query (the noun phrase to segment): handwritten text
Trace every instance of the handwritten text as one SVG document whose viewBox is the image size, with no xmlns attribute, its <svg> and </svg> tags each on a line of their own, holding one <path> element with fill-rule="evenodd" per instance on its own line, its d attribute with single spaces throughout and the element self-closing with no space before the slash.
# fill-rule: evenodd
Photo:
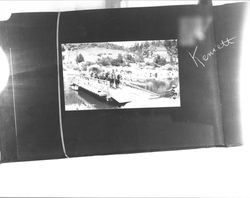
<svg viewBox="0 0 250 198">
<path fill-rule="evenodd" d="M 236 43 L 232 40 L 236 39 L 236 37 L 231 37 L 233 38 L 227 38 L 224 40 L 220 40 L 222 41 L 218 44 L 211 50 L 207 53 L 201 56 L 202 57 L 197 57 L 197 54 L 198 46 L 196 46 L 194 51 L 191 55 L 190 51 L 189 54 L 191 58 L 196 66 L 197 67 L 199 67 L 200 64 L 202 67 L 206 67 L 206 62 L 209 61 L 210 58 L 215 55 L 217 51 L 221 50 L 226 47 L 230 47 L 228 46 L 232 45 Z"/>
</svg>

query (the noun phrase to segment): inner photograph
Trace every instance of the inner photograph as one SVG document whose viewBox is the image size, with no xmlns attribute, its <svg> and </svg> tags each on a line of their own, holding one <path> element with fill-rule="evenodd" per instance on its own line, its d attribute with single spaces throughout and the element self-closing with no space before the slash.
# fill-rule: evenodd
<svg viewBox="0 0 250 198">
<path fill-rule="evenodd" d="M 180 107 L 180 95 L 179 72 L 178 55 L 177 40 L 153 40 L 149 41 L 130 41 L 108 42 L 80 43 L 69 43 L 61 44 L 65 106 L 65 111 L 93 110 L 110 109 L 149 108 Z"/>
</svg>

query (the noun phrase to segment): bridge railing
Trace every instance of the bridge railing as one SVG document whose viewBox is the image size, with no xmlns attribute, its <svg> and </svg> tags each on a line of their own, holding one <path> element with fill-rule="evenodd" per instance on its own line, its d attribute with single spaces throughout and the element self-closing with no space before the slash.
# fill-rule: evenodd
<svg viewBox="0 0 250 198">
<path fill-rule="evenodd" d="M 97 91 L 101 91 L 107 93 L 108 96 L 109 94 L 109 89 L 110 85 L 109 81 L 104 80 L 91 77 L 87 77 L 85 76 L 80 78 L 81 84 L 82 84 L 88 87 L 89 89 Z"/>
</svg>

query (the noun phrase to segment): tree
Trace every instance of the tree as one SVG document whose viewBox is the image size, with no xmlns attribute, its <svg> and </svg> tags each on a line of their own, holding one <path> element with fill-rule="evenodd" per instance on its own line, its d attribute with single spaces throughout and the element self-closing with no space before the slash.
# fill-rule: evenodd
<svg viewBox="0 0 250 198">
<path fill-rule="evenodd" d="M 126 58 L 129 63 L 134 63 L 135 61 L 134 57 L 130 54 L 128 54 L 127 53 Z"/>
<path fill-rule="evenodd" d="M 144 48 L 147 49 L 151 46 L 150 45 L 148 41 L 147 40 L 144 44 Z"/>
<path fill-rule="evenodd" d="M 165 58 L 160 56 L 161 55 L 157 55 L 157 57 L 155 57 L 154 62 L 158 65 L 162 66 L 166 64 L 166 59 Z"/>
<path fill-rule="evenodd" d="M 122 54 L 119 53 L 117 59 L 117 60 L 119 63 L 123 63 L 123 58 Z"/>
<path fill-rule="evenodd" d="M 88 67 L 85 65 L 81 65 L 82 72 L 83 71 L 87 71 Z"/>
<path fill-rule="evenodd" d="M 144 62 L 144 58 L 142 54 L 141 53 L 137 53 L 136 57 L 135 58 L 135 62 Z"/>
<path fill-rule="evenodd" d="M 112 60 L 111 63 L 113 66 L 121 66 L 124 62 L 122 54 L 118 54 L 118 57 L 117 58 Z"/>
<path fill-rule="evenodd" d="M 97 62 L 101 65 L 106 66 L 111 65 L 111 63 L 112 59 L 109 57 L 103 57 Z"/>
<path fill-rule="evenodd" d="M 171 65 L 173 62 L 173 58 L 178 56 L 177 41 L 178 40 L 165 40 L 164 42 L 164 46 L 167 50 L 168 53 L 170 57 Z"/>
<path fill-rule="evenodd" d="M 83 62 L 84 62 L 84 58 L 82 54 L 81 53 L 77 55 L 76 58 L 76 62 L 77 64 Z"/>
<path fill-rule="evenodd" d="M 65 46 L 63 44 L 61 47 L 62 52 L 63 51 L 65 51 Z"/>
</svg>

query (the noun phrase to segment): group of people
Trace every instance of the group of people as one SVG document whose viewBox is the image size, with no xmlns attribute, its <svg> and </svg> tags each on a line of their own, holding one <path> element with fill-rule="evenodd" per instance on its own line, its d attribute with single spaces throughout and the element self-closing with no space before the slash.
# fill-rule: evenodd
<svg viewBox="0 0 250 198">
<path fill-rule="evenodd" d="M 111 89 L 112 88 L 119 88 L 119 85 L 120 87 L 122 77 L 120 73 L 117 74 L 113 69 L 112 72 L 103 72 L 99 73 L 95 72 L 96 73 L 91 73 L 91 77 L 103 80 L 109 81 Z"/>
</svg>

